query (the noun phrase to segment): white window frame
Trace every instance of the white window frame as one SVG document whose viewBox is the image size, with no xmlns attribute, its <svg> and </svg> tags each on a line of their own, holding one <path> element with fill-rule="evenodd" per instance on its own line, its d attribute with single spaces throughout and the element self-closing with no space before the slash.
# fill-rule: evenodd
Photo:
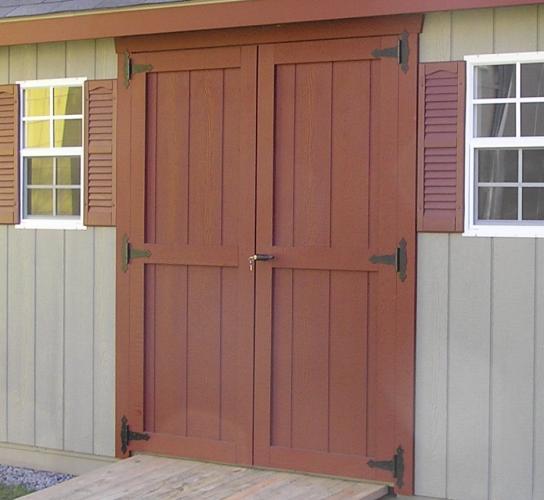
<svg viewBox="0 0 544 500">
<path fill-rule="evenodd" d="M 514 149 L 519 148 L 544 148 L 544 136 L 534 137 L 485 137 L 477 138 L 473 137 L 474 115 L 474 105 L 478 103 L 516 103 L 516 130 L 518 135 L 521 127 L 520 103 L 533 102 L 544 102 L 544 97 L 532 98 L 521 98 L 521 81 L 520 64 L 529 62 L 536 63 L 540 62 L 544 63 L 544 51 L 518 53 L 473 55 L 465 56 L 467 77 L 466 88 L 465 167 L 465 228 L 463 236 L 503 237 L 544 237 L 544 222 L 526 221 L 491 221 L 484 223 L 476 221 L 477 206 L 476 177 L 474 161 L 474 150 L 479 147 Z M 481 65 L 498 65 L 501 64 L 516 64 L 516 97 L 512 98 L 484 99 L 474 99 L 474 67 Z"/>
<path fill-rule="evenodd" d="M 23 119 L 24 115 L 24 89 L 61 86 L 81 86 L 84 90 L 85 77 L 75 78 L 45 79 L 40 80 L 20 81 L 16 82 L 19 87 L 19 136 L 21 140 L 18 153 L 19 162 L 20 190 L 19 194 L 20 208 L 20 223 L 14 227 L 22 229 L 50 229 L 85 230 L 86 227 L 83 222 L 85 181 L 84 177 L 85 129 L 85 111 L 82 103 L 82 115 L 63 115 L 61 119 L 82 119 L 82 136 L 81 147 L 45 148 L 23 148 L 24 126 L 26 121 L 32 121 L 33 117 Z M 25 158 L 41 156 L 55 157 L 64 156 L 80 156 L 80 217 L 65 218 L 57 216 L 25 217 L 26 177 L 24 162 Z M 53 120 L 53 105 L 51 101 L 49 118 Z M 83 100 L 85 94 L 82 90 Z"/>
</svg>

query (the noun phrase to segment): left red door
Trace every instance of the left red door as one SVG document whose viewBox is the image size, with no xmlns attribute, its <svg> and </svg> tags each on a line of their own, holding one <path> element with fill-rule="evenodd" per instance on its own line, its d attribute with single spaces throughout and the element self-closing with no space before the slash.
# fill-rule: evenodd
<svg viewBox="0 0 544 500">
<path fill-rule="evenodd" d="M 149 433 L 151 440 L 131 441 L 129 449 L 245 464 L 252 462 L 253 404 L 253 338 L 254 282 L 246 258 L 254 253 L 255 224 L 256 47 L 229 47 L 139 54 L 136 62 L 154 66 L 151 72 L 133 79 L 128 90 L 120 89 L 121 109 L 127 110 L 120 129 L 130 131 L 129 147 L 121 149 L 119 159 L 130 164 L 130 169 L 122 169 L 118 181 L 129 189 L 120 191 L 118 219 L 118 246 L 126 233 L 132 249 L 148 250 L 151 256 L 132 260 L 126 272 L 122 272 L 122 262 L 118 262 L 118 356 L 120 368 L 117 399 L 119 420 L 125 414 L 131 430 Z"/>
</svg>

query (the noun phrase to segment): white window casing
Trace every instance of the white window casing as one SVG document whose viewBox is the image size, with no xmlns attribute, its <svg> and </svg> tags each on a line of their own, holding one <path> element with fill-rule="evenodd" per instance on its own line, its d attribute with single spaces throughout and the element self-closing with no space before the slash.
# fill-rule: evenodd
<svg viewBox="0 0 544 500">
<path fill-rule="evenodd" d="M 544 103 L 544 97 L 521 97 L 521 64 L 526 63 L 544 63 L 544 52 L 524 53 L 477 55 L 465 56 L 467 80 L 465 156 L 465 236 L 524 237 L 544 237 L 544 220 L 523 220 L 522 200 L 524 195 L 523 188 L 544 188 L 544 182 L 524 182 L 522 168 L 522 156 L 525 151 L 533 149 L 544 150 L 544 131 L 542 136 L 521 136 L 521 104 L 530 103 Z M 479 104 L 509 104 L 515 106 L 515 137 L 475 137 L 475 107 Z M 481 66 L 506 65 L 507 64 L 515 65 L 515 96 L 496 98 L 474 98 L 475 68 Z M 517 181 L 500 182 L 494 181 L 487 183 L 477 179 L 476 152 L 486 150 L 518 150 L 518 166 Z M 499 220 L 478 220 L 478 188 L 499 187 L 517 188 L 517 219 Z"/>
<path fill-rule="evenodd" d="M 84 176 L 84 129 L 85 112 L 84 99 L 84 83 L 87 78 L 67 78 L 57 79 L 22 81 L 18 82 L 20 95 L 20 107 L 19 111 L 20 121 L 19 171 L 20 175 L 20 223 L 14 227 L 20 228 L 43 229 L 86 229 L 83 223 L 85 181 Z M 52 186 L 44 185 L 44 189 L 52 189 L 54 196 L 52 201 L 54 206 L 58 189 L 79 189 L 80 193 L 80 216 L 70 216 L 48 215 L 32 216 L 27 214 L 27 203 L 26 199 L 27 187 L 25 159 L 37 157 L 50 157 L 54 159 L 53 164 L 54 180 Z M 54 115 L 53 104 L 53 87 L 82 87 L 82 99 L 81 114 L 75 115 Z M 71 119 L 81 120 L 81 146 L 73 147 L 54 147 L 53 137 L 54 129 L 53 123 L 57 120 L 69 120 Z M 25 116 L 25 90 L 35 88 L 50 88 L 49 107 L 49 116 Z M 65 186 L 56 183 L 56 159 L 61 157 L 78 157 L 80 168 L 80 181 L 79 188 L 75 187 L 77 184 Z M 25 124 L 34 121 L 49 121 L 50 147 L 37 148 L 25 147 Z M 52 208 L 56 213 L 56 206 Z"/>
</svg>

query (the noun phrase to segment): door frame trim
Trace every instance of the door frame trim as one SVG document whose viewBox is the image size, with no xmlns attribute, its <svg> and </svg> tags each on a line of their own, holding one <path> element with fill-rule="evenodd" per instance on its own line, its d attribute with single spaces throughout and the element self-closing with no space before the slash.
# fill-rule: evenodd
<svg viewBox="0 0 544 500">
<path fill-rule="evenodd" d="M 392 35 L 397 35 L 405 31 L 409 33 L 420 33 L 423 25 L 423 15 L 419 14 L 403 15 L 300 23 L 276 26 L 246 27 L 160 34 L 155 36 L 145 35 L 119 38 L 115 39 L 116 52 L 123 54 L 127 51 L 131 53 L 150 52 L 169 50 L 245 45 L 258 45 L 270 43 L 332 39 Z"/>
</svg>

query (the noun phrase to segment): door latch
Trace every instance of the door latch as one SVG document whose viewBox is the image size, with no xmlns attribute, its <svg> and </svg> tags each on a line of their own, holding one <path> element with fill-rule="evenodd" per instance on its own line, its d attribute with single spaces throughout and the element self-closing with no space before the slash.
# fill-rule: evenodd
<svg viewBox="0 0 544 500">
<path fill-rule="evenodd" d="M 121 248 L 122 256 L 122 268 L 123 272 L 127 273 L 129 263 L 134 259 L 139 258 L 144 258 L 152 256 L 150 250 L 142 250 L 133 248 L 129 241 L 128 236 L 125 234 L 122 241 L 122 250 Z"/>
<path fill-rule="evenodd" d="M 250 271 L 254 271 L 254 266 L 256 261 L 267 261 L 274 260 L 275 257 L 273 255 L 263 254 L 257 254 L 253 255 L 248 258 Z"/>
<path fill-rule="evenodd" d="M 386 255 L 374 255 L 370 257 L 370 262 L 377 264 L 391 265 L 395 267 L 397 273 L 401 281 L 405 281 L 407 274 L 407 241 L 402 237 L 397 247 L 395 253 Z"/>
</svg>

